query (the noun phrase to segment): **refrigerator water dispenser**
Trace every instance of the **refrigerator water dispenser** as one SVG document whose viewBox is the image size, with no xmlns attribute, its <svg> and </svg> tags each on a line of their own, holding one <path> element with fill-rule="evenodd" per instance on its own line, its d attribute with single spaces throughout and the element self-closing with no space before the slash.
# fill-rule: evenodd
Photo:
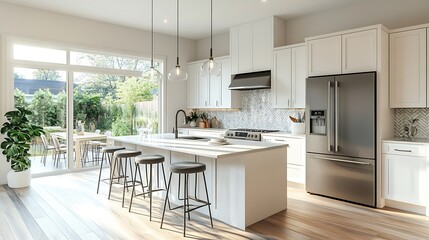
<svg viewBox="0 0 429 240">
<path fill-rule="evenodd" d="M 326 135 L 326 110 L 311 110 L 310 113 L 311 113 L 310 120 L 310 134 Z"/>
</svg>

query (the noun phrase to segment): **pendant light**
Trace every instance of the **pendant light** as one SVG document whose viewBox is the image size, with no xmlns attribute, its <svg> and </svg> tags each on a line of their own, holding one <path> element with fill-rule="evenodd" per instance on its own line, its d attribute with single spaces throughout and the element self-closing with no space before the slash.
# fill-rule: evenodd
<svg viewBox="0 0 429 240">
<path fill-rule="evenodd" d="M 210 55 L 208 60 L 204 62 L 202 66 L 201 67 L 201 72 L 203 76 L 219 76 L 221 73 L 221 64 L 218 62 L 214 60 L 213 55 L 212 47 L 213 33 L 212 28 L 213 30 L 213 2 L 214 1 L 210 0 L 211 17 L 210 22 L 211 22 L 210 45 Z"/>
<path fill-rule="evenodd" d="M 176 30 L 177 32 L 176 37 L 177 51 L 176 66 L 168 71 L 168 79 L 172 81 L 182 81 L 187 79 L 188 75 L 185 69 L 183 69 L 180 67 L 179 58 L 179 0 L 177 0 L 177 7 L 176 5 L 177 11 L 177 26 Z"/>
<path fill-rule="evenodd" d="M 148 70 L 143 73 L 143 77 L 149 78 L 150 81 L 155 82 L 161 81 L 162 77 L 162 75 L 154 66 L 154 22 L 154 0 L 152 0 L 151 4 L 152 9 L 152 13 L 151 18 L 152 16 L 151 23 L 151 66 Z"/>
</svg>

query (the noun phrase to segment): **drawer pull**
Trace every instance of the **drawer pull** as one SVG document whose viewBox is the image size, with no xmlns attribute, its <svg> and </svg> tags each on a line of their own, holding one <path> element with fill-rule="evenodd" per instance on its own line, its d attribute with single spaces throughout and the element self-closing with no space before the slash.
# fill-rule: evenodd
<svg viewBox="0 0 429 240">
<path fill-rule="evenodd" d="M 411 153 L 413 151 L 409 150 L 395 149 L 394 150 L 394 151 L 403 152 L 407 152 Z"/>
</svg>

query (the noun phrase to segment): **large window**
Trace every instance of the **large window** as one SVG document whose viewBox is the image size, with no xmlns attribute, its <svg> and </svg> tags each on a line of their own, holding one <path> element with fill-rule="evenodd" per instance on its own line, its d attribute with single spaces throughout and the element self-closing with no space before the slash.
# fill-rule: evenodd
<svg viewBox="0 0 429 240">
<path fill-rule="evenodd" d="M 14 86 L 15 106 L 25 107 L 33 112 L 31 119 L 32 123 L 37 124 L 45 128 L 45 139 L 36 140 L 32 145 L 33 162 L 32 173 L 39 173 L 64 169 L 95 166 L 99 163 L 99 148 L 107 143 L 104 139 L 78 140 L 85 138 L 78 135 L 82 127 L 88 136 L 92 134 L 109 135 L 135 135 L 144 130 L 153 133 L 159 133 L 162 119 L 161 103 L 162 83 L 152 82 L 145 78 L 141 77 L 141 73 L 150 67 L 150 59 L 126 55 L 96 51 L 92 49 L 84 50 L 75 50 L 70 46 L 51 47 L 47 44 L 30 44 L 13 39 L 10 43 L 12 51 L 11 67 L 14 75 Z M 163 61 L 155 59 L 155 66 L 163 73 Z M 55 149 L 56 140 L 63 151 Z"/>
</svg>

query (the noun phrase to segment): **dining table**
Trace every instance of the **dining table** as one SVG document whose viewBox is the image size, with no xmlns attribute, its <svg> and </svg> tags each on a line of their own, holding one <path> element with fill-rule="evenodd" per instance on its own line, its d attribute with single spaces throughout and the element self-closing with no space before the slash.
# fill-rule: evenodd
<svg viewBox="0 0 429 240">
<path fill-rule="evenodd" d="M 85 143 L 92 140 L 103 140 L 107 139 L 107 135 L 88 132 L 84 132 L 83 134 L 73 134 L 74 147 L 75 151 L 76 168 L 81 168 L 82 154 L 81 150 Z M 60 139 L 67 140 L 67 133 L 65 132 L 55 132 L 50 134 L 57 137 Z"/>
</svg>

